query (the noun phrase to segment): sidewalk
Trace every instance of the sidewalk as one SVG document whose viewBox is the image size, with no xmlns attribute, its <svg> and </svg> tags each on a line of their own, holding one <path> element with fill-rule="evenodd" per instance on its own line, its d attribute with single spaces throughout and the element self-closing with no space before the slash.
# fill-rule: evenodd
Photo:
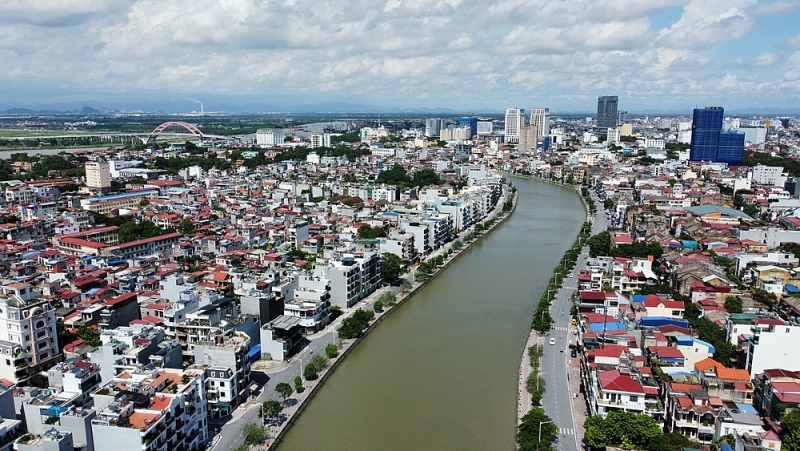
<svg viewBox="0 0 800 451">
<path fill-rule="evenodd" d="M 587 406 L 584 394 L 580 392 L 581 379 L 580 370 L 581 355 L 579 354 L 577 358 L 570 358 L 568 365 L 568 373 L 570 392 L 572 397 L 571 402 L 572 402 L 574 426 L 575 430 L 575 435 L 578 445 L 578 450 L 583 449 L 584 430 L 584 426 L 587 416 Z M 576 344 L 577 335 L 570 335 L 570 343 Z M 570 326 L 571 332 L 577 326 Z"/>
</svg>

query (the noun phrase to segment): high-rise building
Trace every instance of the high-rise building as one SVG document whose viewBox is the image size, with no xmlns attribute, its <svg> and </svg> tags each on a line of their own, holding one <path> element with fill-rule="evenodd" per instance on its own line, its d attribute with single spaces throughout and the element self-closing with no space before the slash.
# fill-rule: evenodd
<svg viewBox="0 0 800 451">
<path fill-rule="evenodd" d="M 459 127 L 469 127 L 470 129 L 471 137 L 477 135 L 477 127 L 478 119 L 475 117 L 462 117 L 459 121 Z"/>
<path fill-rule="evenodd" d="M 310 140 L 310 148 L 325 147 L 331 147 L 331 135 L 328 133 L 321 134 L 315 134 L 311 135 Z"/>
<path fill-rule="evenodd" d="M 102 191 L 108 191 L 111 186 L 110 164 L 105 161 L 90 161 L 85 164 L 86 185 L 90 188 L 99 189 Z"/>
<path fill-rule="evenodd" d="M 439 136 L 441 131 L 444 127 L 444 120 L 440 118 L 427 118 L 426 121 L 425 131 L 424 135 L 428 137 Z"/>
<path fill-rule="evenodd" d="M 597 121 L 596 126 L 600 129 L 612 128 L 617 127 L 618 113 L 618 96 L 598 96 L 597 113 Z"/>
<path fill-rule="evenodd" d="M 724 113 L 724 107 L 707 107 L 703 109 L 695 109 L 693 113 L 691 142 L 690 147 L 690 161 L 705 161 L 722 162 L 732 164 L 741 164 L 743 160 L 745 135 L 733 130 L 723 131 Z"/>
<path fill-rule="evenodd" d="M 530 125 L 536 127 L 537 133 L 536 139 L 537 143 L 543 136 L 549 134 L 549 108 L 534 108 L 531 110 L 530 121 Z"/>
<path fill-rule="evenodd" d="M 627 122 L 628 118 L 628 112 L 624 110 L 620 110 L 622 111 L 619 111 L 619 118 L 618 123 L 622 124 L 623 123 Z"/>
<path fill-rule="evenodd" d="M 521 108 L 507 108 L 505 116 L 505 142 L 510 143 L 519 143 L 520 133 L 522 129 L 526 124 L 525 110 Z"/>
<path fill-rule="evenodd" d="M 529 152 L 537 147 L 538 143 L 538 138 L 539 134 L 536 126 L 532 125 L 529 125 L 522 128 L 520 132 L 518 150 L 521 152 Z"/>
</svg>

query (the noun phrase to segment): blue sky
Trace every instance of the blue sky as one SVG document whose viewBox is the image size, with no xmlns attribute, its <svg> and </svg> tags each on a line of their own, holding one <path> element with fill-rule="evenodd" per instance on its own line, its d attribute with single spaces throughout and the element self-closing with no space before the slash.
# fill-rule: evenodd
<svg viewBox="0 0 800 451">
<path fill-rule="evenodd" d="M 0 108 L 82 102 L 122 108 L 143 105 L 171 110 L 192 109 L 202 99 L 207 111 L 257 104 L 289 109 L 295 104 L 348 103 L 393 108 L 447 108 L 461 110 L 548 107 L 555 111 L 593 111 L 598 95 L 619 95 L 621 109 L 632 111 L 687 111 L 696 105 L 720 105 L 730 109 L 755 108 L 798 108 L 800 96 L 800 0 L 562 0 L 350 0 L 346 2 L 298 0 L 4 0 L 0 7 Z"/>
</svg>

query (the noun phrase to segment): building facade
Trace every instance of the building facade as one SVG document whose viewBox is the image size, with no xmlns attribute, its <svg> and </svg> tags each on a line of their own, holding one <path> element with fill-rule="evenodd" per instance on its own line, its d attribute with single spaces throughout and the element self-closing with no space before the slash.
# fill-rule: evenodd
<svg viewBox="0 0 800 451">
<path fill-rule="evenodd" d="M 617 128 L 618 112 L 618 96 L 598 96 L 597 113 L 597 127 L 601 129 L 610 128 Z"/>
<path fill-rule="evenodd" d="M 518 143 L 520 138 L 520 134 L 523 128 L 526 124 L 526 118 L 524 109 L 513 107 L 515 108 L 507 108 L 505 116 L 505 141 L 508 143 Z"/>
</svg>

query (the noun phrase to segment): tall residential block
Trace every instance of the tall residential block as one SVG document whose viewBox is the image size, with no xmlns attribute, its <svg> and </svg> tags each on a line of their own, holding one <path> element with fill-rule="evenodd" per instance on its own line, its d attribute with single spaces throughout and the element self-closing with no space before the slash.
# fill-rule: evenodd
<svg viewBox="0 0 800 451">
<path fill-rule="evenodd" d="M 438 136 L 440 135 L 441 131 L 444 127 L 444 120 L 440 118 L 427 118 L 425 124 L 425 136 L 429 137 Z"/>
<path fill-rule="evenodd" d="M 110 164 L 105 161 L 90 161 L 85 164 L 86 185 L 90 188 L 108 192 L 111 186 L 111 181 Z"/>
<path fill-rule="evenodd" d="M 510 143 L 518 143 L 520 138 L 520 133 L 522 129 L 526 124 L 526 118 L 524 109 L 513 107 L 515 108 L 507 108 L 505 116 L 505 142 Z"/>
<path fill-rule="evenodd" d="M 618 96 L 598 96 L 597 111 L 597 128 L 602 129 L 617 127 L 618 113 Z"/>
<path fill-rule="evenodd" d="M 549 134 L 549 108 L 534 108 L 531 110 L 530 121 L 530 125 L 536 127 L 537 133 L 536 139 L 537 143 L 543 136 Z"/>
<path fill-rule="evenodd" d="M 724 107 L 707 107 L 703 109 L 695 109 L 693 113 L 691 142 L 690 147 L 690 161 L 705 161 L 722 162 L 732 164 L 741 164 L 743 160 L 745 135 L 733 130 L 723 130 L 724 114 Z"/>
</svg>

